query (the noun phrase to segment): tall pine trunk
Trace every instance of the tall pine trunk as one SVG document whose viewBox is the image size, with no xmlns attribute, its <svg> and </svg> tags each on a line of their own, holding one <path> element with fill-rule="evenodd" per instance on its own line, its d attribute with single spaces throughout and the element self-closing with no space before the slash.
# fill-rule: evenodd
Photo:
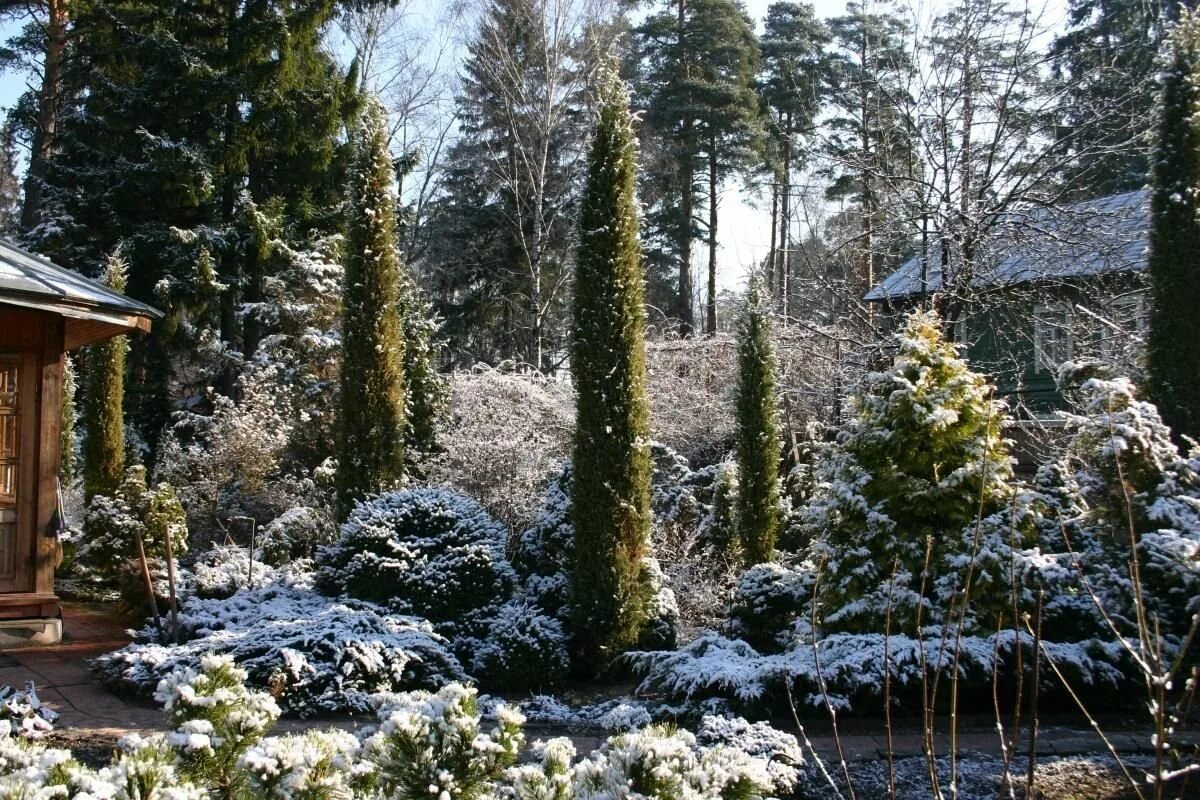
<svg viewBox="0 0 1200 800">
<path fill-rule="evenodd" d="M 38 107 L 29 163 L 24 187 L 25 191 L 20 220 L 21 231 L 29 231 L 39 223 L 43 201 L 42 189 L 48 163 L 54 151 L 58 117 L 58 108 L 61 97 L 64 61 L 67 42 L 69 15 L 68 0 L 48 0 L 47 38 L 42 81 L 38 96 Z"/>
<path fill-rule="evenodd" d="M 718 192 L 719 182 L 716 144 L 715 140 L 710 142 L 708 173 L 710 191 L 709 199 L 708 262 L 708 285 L 706 315 L 706 334 L 710 336 L 715 335 L 717 330 L 717 254 Z"/>
</svg>

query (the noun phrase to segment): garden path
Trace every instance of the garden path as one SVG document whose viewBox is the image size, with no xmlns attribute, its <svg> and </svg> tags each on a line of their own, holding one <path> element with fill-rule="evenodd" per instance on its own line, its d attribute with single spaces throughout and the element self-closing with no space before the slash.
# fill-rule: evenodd
<svg viewBox="0 0 1200 800">
<path fill-rule="evenodd" d="M 56 729 L 92 739 L 114 740 L 128 733 L 164 730 L 163 712 L 143 700 L 118 696 L 102 686 L 87 666 L 88 659 L 126 644 L 131 639 L 121 620 L 101 606 L 64 603 L 64 643 L 51 646 L 36 646 L 0 651 L 0 685 L 23 686 L 27 680 L 34 680 L 40 699 L 60 714 Z M 1089 726 L 1058 720 L 1042 723 L 1037 748 L 1040 755 L 1070 755 L 1105 752 L 1105 745 Z M 840 742 L 847 760 L 874 760 L 887 758 L 887 736 L 878 720 L 852 719 L 842 722 Z M 992 756 L 1001 754 L 992 719 L 963 719 L 957 744 L 959 752 Z M 1120 753 L 1151 752 L 1149 730 L 1141 730 L 1129 720 L 1113 718 L 1101 722 L 1110 742 Z M 895 757 L 918 756 L 924 751 L 919 726 L 902 720 L 893 731 L 892 746 Z M 529 740 L 569 734 L 580 752 L 587 752 L 599 745 L 603 737 L 575 734 L 558 727 L 530 723 L 526 728 Z M 836 757 L 837 743 L 826 720 L 804 721 L 813 748 L 824 757 Z M 282 720 L 278 728 L 282 731 L 334 726 L 351 730 L 366 724 L 366 720 L 343 717 L 311 720 Z M 934 745 L 939 754 L 947 753 L 951 744 L 947 734 L 937 734 Z M 938 720 L 938 730 L 948 730 L 947 720 Z M 1018 748 L 1019 754 L 1027 753 L 1027 739 Z"/>
</svg>

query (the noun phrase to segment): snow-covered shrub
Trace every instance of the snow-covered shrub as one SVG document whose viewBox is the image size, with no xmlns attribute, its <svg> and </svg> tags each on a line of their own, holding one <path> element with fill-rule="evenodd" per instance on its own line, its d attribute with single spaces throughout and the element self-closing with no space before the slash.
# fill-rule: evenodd
<svg viewBox="0 0 1200 800">
<path fill-rule="evenodd" d="M 574 478 L 572 469 L 568 461 L 547 489 L 544 509 L 533 525 L 518 536 L 513 553 L 513 563 L 521 580 L 521 597 L 562 623 L 569 634 L 572 622 L 571 599 L 574 564 L 574 529 L 571 519 L 571 485 Z M 645 563 L 646 579 L 652 588 L 649 617 L 639 637 L 642 647 L 673 647 L 677 637 L 679 613 L 674 594 L 667 584 L 657 561 L 650 557 Z"/>
<path fill-rule="evenodd" d="M 337 539 L 337 525 L 330 510 L 326 507 L 297 506 L 288 509 L 262 528 L 258 534 L 259 557 L 266 563 L 273 566 L 280 566 L 297 559 L 314 557 L 319 547 L 332 543 Z"/>
<path fill-rule="evenodd" d="M 873 707 L 881 701 L 885 672 L 891 674 L 892 701 L 919 705 L 923 678 L 940 674 L 945 681 L 958 662 L 960 697 L 986 698 L 986 707 L 990 707 L 993 670 L 1012 668 L 1019 647 L 1027 664 L 1034 644 L 1029 634 L 1006 630 L 986 636 L 973 635 L 945 638 L 938 628 L 930 628 L 923 639 L 893 633 L 885 649 L 883 633 L 830 634 L 814 644 L 810 637 L 797 637 L 784 652 L 761 654 L 745 642 L 709 631 L 677 651 L 630 653 L 626 657 L 643 678 L 638 691 L 657 694 L 671 701 L 694 705 L 707 698 L 722 697 L 745 709 L 762 710 L 783 696 L 785 680 L 791 682 L 797 703 L 824 710 L 823 684 L 835 708 L 851 708 L 866 702 Z M 1126 686 L 1128 659 L 1122 644 L 1109 640 L 1097 639 L 1078 642 L 1043 642 L 1044 651 L 1076 686 L 1086 686 L 1094 696 Z"/>
<path fill-rule="evenodd" d="M 802 748 L 794 735 L 779 730 L 764 722 L 750 722 L 740 717 L 705 715 L 696 733 L 697 742 L 704 747 L 723 746 L 740 750 L 752 757 L 766 760 L 767 770 L 772 779 L 774 792 L 786 797 L 794 792 L 800 778 L 800 769 L 805 763 Z"/>
<path fill-rule="evenodd" d="M 895 338 L 898 349 L 888 370 L 870 374 L 855 400 L 855 415 L 825 454 L 819 469 L 819 483 L 805 520 L 813 544 L 808 555 L 820 575 L 820 624 L 828 631 L 864 632 L 882 630 L 889 615 L 896 630 L 915 631 L 918 608 L 924 608 L 923 623 L 939 621 L 948 609 L 929 600 L 936 580 L 947 572 L 958 573 L 956 560 L 968 543 L 960 533 L 978 517 L 1000 510 L 1011 497 L 1012 462 L 1001 432 L 1006 413 L 982 375 L 972 372 L 942 335 L 940 319 L 933 313 L 915 312 Z"/>
<path fill-rule="evenodd" d="M 651 425 L 655 438 L 692 463 L 705 465 L 716 463 L 732 450 L 734 435 L 733 391 L 736 384 L 736 342 L 728 334 L 712 336 L 647 341 L 647 390 L 651 407 Z"/>
<path fill-rule="evenodd" d="M 787 646 L 793 635 L 793 625 L 811 604 L 815 576 L 810 565 L 793 566 L 772 562 L 754 565 L 743 573 L 736 588 L 731 606 L 731 628 L 733 633 L 763 652 L 777 651 Z"/>
<path fill-rule="evenodd" d="M 483 507 L 514 531 L 526 526 L 537 512 L 541 496 L 560 462 L 568 455 L 574 426 L 574 404 L 570 385 L 533 374 L 515 374 L 482 367 L 473 371 L 455 373 L 451 378 L 450 414 L 437 436 L 443 452 L 425 467 L 429 483 L 446 485 L 479 500 Z"/>
<path fill-rule="evenodd" d="M 516 537 L 512 553 L 512 563 L 522 582 L 522 596 L 534 602 L 543 612 L 554 616 L 561 621 L 568 622 L 571 617 L 571 575 L 574 553 L 574 530 L 571 518 L 571 495 L 574 476 L 571 464 L 567 460 L 547 487 L 542 510 L 531 526 Z"/>
<path fill-rule="evenodd" d="M 269 496 L 281 474 L 282 463 L 293 424 L 289 393 L 281 390 L 283 379 L 280 367 L 258 365 L 249 367 L 238 379 L 238 402 L 210 389 L 207 396 L 213 411 L 208 415 L 185 411 L 177 412 L 162 438 L 155 476 L 180 487 L 180 496 L 188 515 L 189 527 L 198 535 L 210 536 L 220 531 L 222 522 L 232 516 L 250 516 L 265 522 L 281 511 Z"/>
<path fill-rule="evenodd" d="M 565 678 L 570 666 L 570 660 L 566 637 L 560 620 L 545 615 L 531 602 L 515 599 L 500 609 L 474 653 L 473 674 L 488 686 L 501 687 L 509 691 L 552 688 Z"/>
<path fill-rule="evenodd" d="M 349 798 L 369 796 L 374 784 L 373 771 L 369 763 L 360 760 L 361 742 L 351 733 L 335 729 L 324 731 L 313 729 L 302 733 L 268 738 L 249 748 L 240 758 L 237 767 L 246 774 L 246 790 L 250 796 L 264 800 L 345 800 Z"/>
<path fill-rule="evenodd" d="M 195 783 L 213 787 L 224 797 L 237 796 L 245 782 L 245 774 L 236 768 L 242 755 L 261 740 L 274 725 L 280 714 L 280 708 L 268 693 L 247 690 L 247 673 L 236 666 L 229 655 L 209 655 L 201 657 L 198 670 L 186 667 L 174 670 L 159 683 L 154 696 L 166 712 L 171 730 L 166 739 L 179 754 L 181 771 Z"/>
<path fill-rule="evenodd" d="M 0 738 L 9 737 L 41 738 L 53 730 L 53 725 L 59 716 L 56 712 L 42 704 L 37 695 L 34 681 L 27 681 L 23 690 L 15 690 L 10 686 L 0 687 Z"/>
<path fill-rule="evenodd" d="M 229 545 L 217 545 L 200 555 L 192 566 L 193 587 L 197 596 L 203 598 L 226 598 L 246 588 L 273 583 L 275 570 L 271 566 L 251 558 L 246 548 Z"/>
<path fill-rule="evenodd" d="M 166 558 L 166 537 L 170 534 L 174 557 L 178 558 L 188 551 L 188 534 L 184 513 L 175 490 L 170 484 L 161 483 L 152 488 L 147 485 L 145 468 L 135 464 L 127 469 L 121 485 L 114 496 L 95 495 L 87 510 L 84 525 L 84 541 L 77 550 L 76 562 L 81 570 L 101 581 L 114 580 L 125 562 L 137 559 L 136 535 L 140 533 L 147 558 Z"/>
<path fill-rule="evenodd" d="M 483 800 L 495 796 L 497 785 L 507 768 L 515 763 L 524 739 L 522 728 L 525 719 L 514 709 L 501 705 L 495 709 L 497 724 L 490 732 L 483 729 L 474 689 L 451 683 L 436 693 L 416 692 L 377 698 L 380 729 L 364 743 L 363 754 L 374 766 L 379 788 L 386 797 L 404 798 L 435 797 L 451 800 Z"/>
<path fill-rule="evenodd" d="M 148 696 L 162 678 L 181 666 L 197 670 L 201 658 L 209 653 L 226 654 L 247 673 L 251 687 L 272 692 L 286 712 L 303 715 L 332 711 L 367 711 L 372 693 L 438 687 L 466 676 L 448 644 L 426 621 L 389 613 L 386 609 L 363 601 L 333 600 L 315 591 L 307 574 L 284 571 L 274 583 L 221 600 L 186 599 L 179 612 L 183 643 L 177 646 L 160 646 L 153 625 L 138 631 L 136 643 L 98 658 L 92 662 L 102 682 L 116 689 Z"/>
<path fill-rule="evenodd" d="M 387 604 L 396 610 L 430 619 L 451 635 L 480 635 L 501 604 L 513 593 L 517 577 L 504 555 L 507 530 L 473 500 L 444 489 L 425 488 L 387 493 L 358 503 L 342 527 L 339 541 L 319 550 L 317 584 L 326 592 Z"/>
<path fill-rule="evenodd" d="M 699 745 L 695 736 L 686 730 L 675 730 L 667 726 L 652 725 L 644 729 L 612 737 L 596 751 L 574 766 L 572 775 L 576 798 L 639 797 L 656 800 L 674 800 L 685 797 L 700 800 L 728 800 L 758 798 L 767 794 L 773 783 L 764 760 L 751 757 L 739 749 L 718 744 L 705 748 Z"/>
</svg>

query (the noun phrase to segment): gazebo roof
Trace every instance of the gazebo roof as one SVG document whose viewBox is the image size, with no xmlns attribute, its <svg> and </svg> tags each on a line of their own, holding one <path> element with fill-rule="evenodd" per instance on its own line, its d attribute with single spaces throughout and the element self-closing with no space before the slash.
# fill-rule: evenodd
<svg viewBox="0 0 1200 800">
<path fill-rule="evenodd" d="M 66 322 L 65 349 L 72 350 L 89 343 L 134 330 L 148 331 L 152 320 L 163 318 L 162 312 L 20 248 L 7 241 L 0 240 L 0 304 L 47 312 L 64 317 Z"/>
</svg>

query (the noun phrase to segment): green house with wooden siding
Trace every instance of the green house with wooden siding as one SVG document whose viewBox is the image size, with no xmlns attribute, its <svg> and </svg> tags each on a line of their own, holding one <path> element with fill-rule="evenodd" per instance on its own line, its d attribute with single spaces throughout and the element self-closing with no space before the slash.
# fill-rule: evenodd
<svg viewBox="0 0 1200 800">
<path fill-rule="evenodd" d="M 937 296 L 940 305 L 958 309 L 952 327 L 955 339 L 974 368 L 989 375 L 1018 420 L 1052 424 L 1066 403 L 1057 379 L 1060 365 L 1069 361 L 1105 361 L 1123 372 L 1138 375 L 1147 325 L 1147 259 L 1149 191 L 1140 190 L 1055 208 L 1008 212 L 969 276 L 944 275 L 938 251 L 912 257 L 866 294 L 864 299 L 898 316 Z M 954 303 L 945 302 L 952 291 Z"/>
</svg>

